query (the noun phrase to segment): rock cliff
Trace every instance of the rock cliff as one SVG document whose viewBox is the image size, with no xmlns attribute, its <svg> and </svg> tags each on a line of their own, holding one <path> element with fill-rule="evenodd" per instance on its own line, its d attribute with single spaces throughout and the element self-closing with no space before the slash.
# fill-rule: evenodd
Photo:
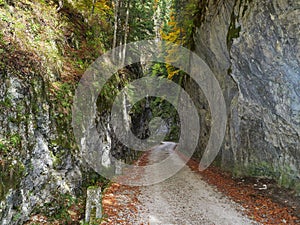
<svg viewBox="0 0 300 225">
<path fill-rule="evenodd" d="M 299 28 L 300 4 L 296 1 L 255 1 L 239 0 L 237 1 L 206 1 L 200 6 L 202 14 L 197 19 L 197 27 L 193 36 L 195 52 L 210 66 L 222 88 L 227 105 L 228 121 L 227 132 L 222 150 L 219 156 L 219 162 L 223 168 L 233 171 L 237 175 L 264 176 L 277 180 L 280 185 L 294 188 L 299 194 L 300 188 L 300 90 L 300 50 L 299 38 L 300 32 Z M 203 94 L 193 82 L 189 80 L 185 84 L 186 88 L 191 92 L 202 116 L 202 132 L 199 144 L 199 151 L 196 152 L 195 157 L 201 157 L 201 151 L 205 146 L 209 135 L 210 119 L 209 107 Z"/>
</svg>

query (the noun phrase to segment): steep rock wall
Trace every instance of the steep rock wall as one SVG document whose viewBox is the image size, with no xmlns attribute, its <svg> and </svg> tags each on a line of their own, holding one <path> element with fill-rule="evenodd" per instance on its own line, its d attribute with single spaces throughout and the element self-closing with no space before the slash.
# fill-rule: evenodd
<svg viewBox="0 0 300 225">
<path fill-rule="evenodd" d="M 59 123 L 55 120 L 53 104 L 50 99 L 49 82 L 41 77 L 39 74 L 32 73 L 24 76 L 8 69 L 2 69 L 0 73 L 0 87 L 1 111 L 0 122 L 1 128 L 0 135 L 2 146 L 0 159 L 2 163 L 1 168 L 1 189 L 0 220 L 2 225 L 9 224 L 20 224 L 24 222 L 33 211 L 33 210 L 51 202 L 57 196 L 68 193 L 75 195 L 81 186 L 83 177 L 80 164 L 80 158 L 77 157 L 75 149 L 71 148 L 72 144 L 71 139 L 66 146 L 58 141 L 66 135 L 71 136 L 68 129 L 68 120 L 61 118 Z M 64 123 L 67 125 L 59 128 Z"/>
<path fill-rule="evenodd" d="M 87 142 L 78 148 L 76 143 L 71 125 L 70 111 L 62 116 L 58 109 L 62 100 L 58 97 L 59 93 L 53 94 L 53 79 L 47 79 L 41 76 L 40 71 L 35 71 L 31 73 L 23 74 L 7 67 L 0 70 L 0 107 L 1 111 L 0 120 L 0 141 L 1 146 L 0 157 L 0 223 L 4 225 L 9 224 L 22 224 L 33 214 L 41 212 L 51 216 L 57 214 L 65 196 L 76 196 L 85 194 L 84 187 L 91 183 L 89 179 L 95 168 L 88 162 L 80 150 L 87 146 L 96 151 L 97 157 L 94 159 L 104 167 L 115 171 L 115 162 L 112 158 L 122 159 L 129 163 L 138 156 L 137 152 L 132 151 L 124 146 L 117 140 L 110 124 L 111 117 L 107 108 L 98 113 L 95 105 L 95 117 L 90 118 L 92 126 L 87 130 L 90 135 Z M 61 94 L 64 99 L 68 98 L 67 93 Z M 71 99 L 73 91 L 69 90 Z M 62 108 L 66 110 L 71 108 Z"/>
<path fill-rule="evenodd" d="M 300 192 L 300 135 L 299 131 L 300 125 L 300 92 L 299 25 L 299 1 L 240 1 L 206 1 L 206 10 L 194 34 L 195 51 L 210 67 L 219 81 L 227 104 L 228 120 L 227 132 L 219 158 L 222 167 L 230 170 L 239 175 L 266 176 L 277 180 L 280 185 L 291 187 Z M 193 93 L 199 108 L 203 109 L 202 116 L 209 118 L 209 108 L 203 95 L 192 82 L 187 81 L 185 87 Z M 200 157 L 207 141 L 211 120 L 202 120 L 202 131 L 198 150 L 195 156 Z"/>
</svg>

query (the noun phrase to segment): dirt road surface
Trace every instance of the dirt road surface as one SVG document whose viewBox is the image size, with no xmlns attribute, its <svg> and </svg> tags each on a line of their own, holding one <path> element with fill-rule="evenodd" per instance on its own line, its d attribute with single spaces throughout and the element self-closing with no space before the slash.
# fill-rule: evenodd
<svg viewBox="0 0 300 225">
<path fill-rule="evenodd" d="M 134 213 L 130 208 L 130 204 L 124 207 L 120 206 L 121 210 L 117 214 L 118 219 L 112 220 L 110 217 L 105 224 L 130 224 L 177 225 L 196 225 L 200 224 L 209 225 L 213 224 L 218 225 L 235 225 L 258 224 L 246 217 L 243 213 L 243 208 L 229 199 L 202 180 L 201 175 L 192 171 L 188 166 L 184 166 L 181 170 L 171 177 L 166 179 L 162 182 L 146 186 L 141 186 L 135 194 L 136 202 Z M 147 165 L 157 165 L 162 161 L 168 157 L 176 154 L 174 148 L 176 144 L 171 142 L 163 142 L 161 145 L 149 151 L 147 158 Z M 129 202 L 134 196 L 129 194 L 128 190 L 113 193 L 117 202 Z M 165 176 L 160 167 L 152 167 L 146 168 L 145 175 L 142 179 L 147 179 L 147 175 L 152 174 L 156 176 Z M 174 164 L 178 163 L 178 157 L 174 157 Z M 116 205 L 112 210 L 116 210 Z M 130 191 L 137 190 L 133 188 Z"/>
<path fill-rule="evenodd" d="M 200 175 L 193 172 L 188 166 L 184 166 L 181 170 L 172 177 L 160 183 L 148 186 L 144 186 L 140 188 L 141 192 L 138 198 L 142 205 L 142 206 L 138 211 L 138 217 L 134 220 L 137 222 L 147 224 L 149 223 L 154 225 L 159 224 L 165 225 L 170 224 L 186 225 L 191 224 L 221 224 L 219 225 L 234 224 L 240 225 L 249 224 L 254 224 L 254 222 L 244 216 L 242 212 L 243 210 L 240 206 L 228 199 L 203 181 Z M 164 159 L 168 155 L 173 154 L 174 143 L 166 142 L 157 148 L 152 150 L 149 156 L 149 164 L 156 163 Z M 156 171 L 158 177 L 161 171 Z"/>
</svg>

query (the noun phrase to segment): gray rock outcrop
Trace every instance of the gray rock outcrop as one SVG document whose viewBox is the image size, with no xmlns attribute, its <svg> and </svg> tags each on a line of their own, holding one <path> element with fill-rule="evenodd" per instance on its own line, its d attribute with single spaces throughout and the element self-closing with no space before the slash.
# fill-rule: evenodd
<svg viewBox="0 0 300 225">
<path fill-rule="evenodd" d="M 300 46 L 299 42 L 300 30 L 300 1 L 284 1 L 280 0 L 268 1 L 239 1 L 217 1 L 207 1 L 207 8 L 201 21 L 194 34 L 195 51 L 210 67 L 216 76 L 223 90 L 227 105 L 228 115 L 228 121 L 227 132 L 219 160 L 223 168 L 229 169 L 238 175 L 265 176 L 275 179 L 281 185 L 285 187 L 292 187 L 300 193 L 300 76 Z M 203 94 L 191 80 L 184 85 L 191 92 L 198 107 L 202 118 L 202 132 L 200 136 L 199 149 L 196 153 L 195 157 L 201 157 L 201 152 L 207 142 L 210 124 L 209 107 Z"/>
</svg>

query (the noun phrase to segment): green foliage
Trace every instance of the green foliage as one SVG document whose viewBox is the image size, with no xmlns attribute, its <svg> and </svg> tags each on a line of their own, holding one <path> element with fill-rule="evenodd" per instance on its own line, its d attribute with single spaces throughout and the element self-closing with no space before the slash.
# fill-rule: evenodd
<svg viewBox="0 0 300 225">
<path fill-rule="evenodd" d="M 9 16 L 9 15 L 0 11 L 0 19 L 4 22 L 11 22 L 12 20 Z"/>
<path fill-rule="evenodd" d="M 96 0 L 98 1 L 90 0 L 80 0 L 73 3 L 76 9 L 84 18 L 87 24 L 82 24 L 85 26 L 84 35 L 84 39 L 81 44 L 86 54 L 83 59 L 83 57 L 79 55 L 77 57 L 83 61 L 78 60 L 77 62 L 82 62 L 79 64 L 82 70 L 86 69 L 89 64 L 103 52 L 107 49 L 111 48 L 110 43 L 111 43 L 112 29 L 112 25 L 109 20 L 113 15 L 113 9 L 111 5 L 111 1 L 105 0 Z M 82 30 L 74 30 L 78 36 L 82 35 Z M 82 65 L 87 64 L 86 67 Z"/>
<path fill-rule="evenodd" d="M 21 212 L 19 212 L 13 216 L 13 221 L 15 221 L 16 222 L 21 216 L 22 215 Z"/>
<path fill-rule="evenodd" d="M 194 0 L 185 1 L 181 0 L 173 0 L 173 3 L 171 9 L 169 18 L 165 24 L 164 28 L 161 30 L 162 38 L 165 40 L 169 41 L 189 47 L 191 47 L 190 44 L 192 41 L 192 36 L 194 31 L 195 25 L 195 21 L 199 13 L 198 1 Z"/>
<path fill-rule="evenodd" d="M 234 13 L 233 11 L 231 18 L 232 16 L 231 21 L 227 35 L 227 44 L 228 48 L 232 48 L 231 47 L 233 40 L 234 39 L 239 37 L 239 34 L 241 30 L 241 28 L 239 25 L 237 28 L 235 24 L 236 20 L 236 16 L 235 18 Z"/>
<path fill-rule="evenodd" d="M 150 72 L 152 76 L 160 77 L 163 76 L 161 77 L 166 77 L 167 71 L 166 65 L 162 63 L 154 63 L 151 67 Z"/>
<path fill-rule="evenodd" d="M 69 210 L 73 205 L 77 205 L 79 202 L 79 200 L 73 196 L 69 194 L 59 194 L 57 193 L 54 199 L 50 202 L 45 204 L 45 210 L 42 210 L 42 213 L 48 216 L 50 221 L 55 221 L 59 220 L 61 225 L 62 224 L 68 224 L 72 222 L 71 216 L 69 212 Z M 55 211 L 49 213 L 49 208 L 54 209 L 55 209 Z"/>
<path fill-rule="evenodd" d="M 129 75 L 130 71 L 126 69 L 124 69 L 115 74 L 106 82 L 101 91 L 97 100 L 97 105 L 99 114 L 100 113 L 106 112 L 111 108 L 116 96 L 130 81 Z M 98 83 L 93 84 L 97 87 L 98 87 Z"/>
<path fill-rule="evenodd" d="M 154 1 L 147 1 L 131 0 L 130 19 L 129 18 L 130 36 L 130 40 L 133 41 L 141 40 L 150 39 L 154 38 L 154 21 L 148 18 L 153 18 L 154 12 L 155 14 L 154 7 Z"/>
<path fill-rule="evenodd" d="M 56 13 L 56 8 L 51 4 L 40 1 L 34 1 L 34 2 L 22 0 L 16 2 L 14 5 L 14 13 L 12 13 L 6 8 L 0 8 L 0 26 L 4 28 L 2 32 L 10 42 L 10 44 L 17 45 L 19 50 L 30 52 L 30 54 L 35 53 L 43 58 L 46 62 L 50 70 L 55 71 L 61 70 L 60 66 L 61 62 L 59 53 L 57 47 L 54 42 L 49 40 L 56 40 L 61 39 L 62 33 L 61 25 L 64 25 L 63 20 L 59 26 L 54 22 L 58 20 Z"/>
<path fill-rule="evenodd" d="M 0 107 L 3 106 L 1 107 L 10 108 L 12 106 L 12 102 L 10 98 L 9 97 L 5 97 L 3 101 L 0 101 Z"/>
<path fill-rule="evenodd" d="M 101 54 L 106 49 L 110 48 L 111 38 L 111 23 L 109 19 L 112 15 L 112 11 L 111 2 L 107 0 L 100 0 L 94 1 L 90 0 L 68 1 L 63 1 L 63 9 L 57 12 L 57 5 L 53 4 L 58 1 L 33 1 L 21 0 L 14 3 L 13 8 L 14 12 L 13 15 L 7 7 L 0 8 L 0 27 L 4 27 L 0 32 L 0 53 L 3 51 L 1 46 L 2 36 L 19 52 L 26 52 L 26 59 L 18 66 L 23 68 L 23 64 L 29 67 L 25 72 L 27 73 L 32 70 L 32 65 L 26 65 L 27 60 L 28 55 L 35 55 L 35 62 L 46 71 L 41 72 L 43 77 L 60 77 L 62 81 L 74 81 L 79 77 L 91 62 Z M 10 58 L 14 61 L 20 61 L 9 48 L 8 56 L 2 57 Z"/>
<path fill-rule="evenodd" d="M 75 4 L 76 8 L 86 15 L 86 17 L 92 16 L 95 14 L 99 16 L 103 19 L 106 19 L 108 15 L 112 15 L 112 7 L 110 6 L 110 2 L 106 0 L 77 0 Z"/>
<path fill-rule="evenodd" d="M 57 108 L 56 107 L 56 112 L 55 116 L 57 119 L 57 117 L 61 118 L 66 117 L 69 119 L 71 118 L 71 108 L 73 100 L 73 97 L 74 87 L 72 84 L 68 83 L 58 82 L 54 82 L 53 84 L 52 82 L 51 92 L 51 96 L 50 94 L 51 99 Z"/>
<path fill-rule="evenodd" d="M 169 18 L 166 22 L 163 28 L 160 32 L 163 40 L 177 44 L 185 47 L 192 48 L 193 39 L 192 38 L 196 24 L 195 20 L 196 20 L 198 13 L 199 15 L 198 1 L 194 0 L 185 1 L 179 0 L 173 0 Z M 167 47 L 166 52 L 167 50 L 168 55 L 164 58 L 169 65 L 166 65 L 169 80 L 177 76 L 181 77 L 184 74 L 177 68 L 171 66 L 172 62 L 175 62 L 181 60 L 189 60 L 187 59 L 183 59 L 181 55 L 177 54 L 177 49 L 173 47 Z"/>
<path fill-rule="evenodd" d="M 14 155 L 15 152 L 19 152 L 21 141 L 21 137 L 17 134 L 6 135 L 8 136 L 4 139 L 0 139 L 0 167 L 1 171 L 0 176 L 0 199 L 4 199 L 3 198 L 7 191 L 11 188 L 16 188 L 25 172 L 25 167 L 18 157 Z"/>
<path fill-rule="evenodd" d="M 1 30 L 0 32 L 0 53 L 1 55 L 4 51 L 5 50 L 1 48 L 1 46 L 5 44 L 3 39 L 4 37 L 3 33 L 2 32 Z"/>
<path fill-rule="evenodd" d="M 72 114 L 73 95 L 74 91 L 74 86 L 72 83 L 60 82 L 52 82 L 50 89 L 50 96 L 51 108 L 52 108 L 51 112 L 51 116 L 55 121 L 58 134 L 58 138 L 51 141 L 52 145 L 58 146 L 63 149 L 74 149 L 75 147 L 74 142 L 74 138 L 71 132 L 72 130 L 71 124 Z M 69 136 L 66 139 L 66 133 Z M 68 152 L 64 152 L 61 154 L 65 154 Z M 57 163 L 59 163 L 59 156 Z"/>
<path fill-rule="evenodd" d="M 10 144 L 13 145 L 11 146 L 15 148 L 18 147 L 21 143 L 21 138 L 19 134 L 13 134 L 10 138 Z"/>
<path fill-rule="evenodd" d="M 102 189 L 106 187 L 109 183 L 110 181 L 98 174 L 98 173 L 90 171 L 88 175 L 87 173 L 86 181 L 84 185 L 84 187 L 94 186 L 98 186 L 98 185 L 102 186 Z"/>
<path fill-rule="evenodd" d="M 21 144 L 21 138 L 19 134 L 15 133 L 15 134 L 6 135 L 8 136 L 4 139 L 0 139 L 0 157 L 1 155 L 2 154 L 6 154 L 10 152 L 13 149 L 19 148 Z"/>
<path fill-rule="evenodd" d="M 0 138 L 0 155 L 5 154 L 8 152 L 9 148 L 9 147 L 8 143 L 4 140 L 1 140 Z"/>
<path fill-rule="evenodd" d="M 244 17 L 247 11 L 250 7 L 252 0 L 243 0 L 239 5 L 239 12 L 236 16 L 236 11 L 234 10 L 232 11 L 230 23 L 229 29 L 227 35 L 227 45 L 228 49 L 230 49 L 233 41 L 233 39 L 238 38 L 240 34 L 241 28 L 241 26 L 236 24 L 238 24 L 237 20 L 238 21 L 241 18 L 239 17 Z M 235 6 L 236 8 L 236 5 Z"/>
<path fill-rule="evenodd" d="M 155 10 L 155 14 L 154 19 L 156 22 L 157 29 L 158 33 L 159 31 L 168 32 L 169 30 L 169 28 L 167 24 L 169 20 L 170 13 L 172 2 L 173 1 L 163 0 L 156 0 L 154 6 Z"/>
</svg>

